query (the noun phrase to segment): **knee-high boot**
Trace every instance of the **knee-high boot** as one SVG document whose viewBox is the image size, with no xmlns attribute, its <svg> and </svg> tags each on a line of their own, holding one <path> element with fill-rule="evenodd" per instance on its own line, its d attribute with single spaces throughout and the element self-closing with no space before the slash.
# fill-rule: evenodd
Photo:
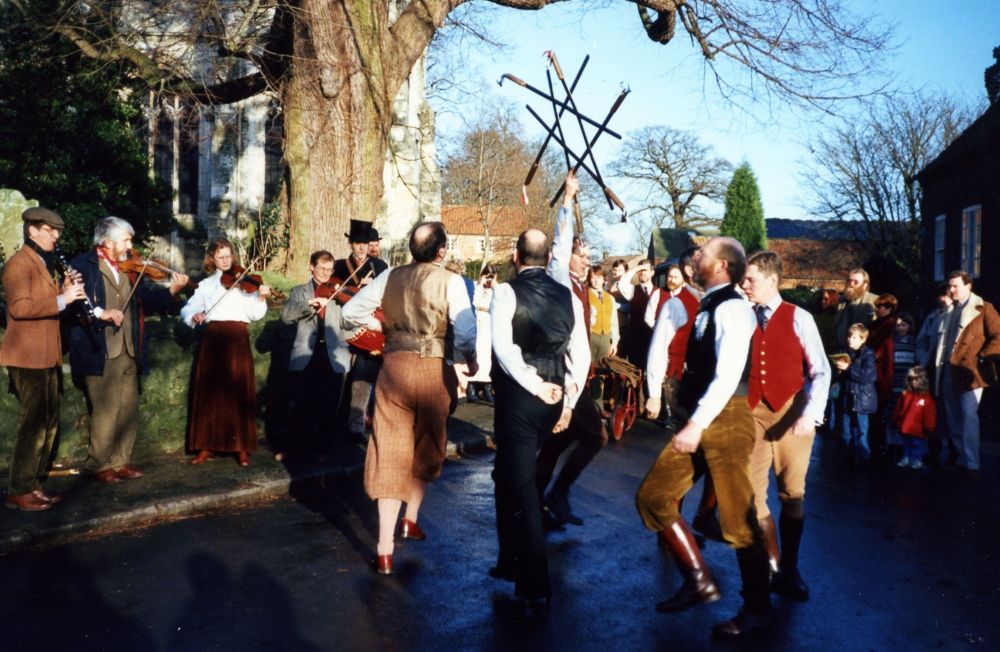
<svg viewBox="0 0 1000 652">
<path fill-rule="evenodd" d="M 731 619 L 717 624 L 712 627 L 714 635 L 731 638 L 742 637 L 764 629 L 770 624 L 772 617 L 768 585 L 768 562 L 766 549 L 758 542 L 750 547 L 736 550 L 742 580 L 744 603 L 738 614 Z"/>
<path fill-rule="evenodd" d="M 777 533 L 773 518 L 770 514 L 763 519 L 759 520 L 759 524 L 762 532 L 765 548 L 767 552 L 769 564 L 769 570 L 772 577 L 779 572 L 780 564 L 780 555 L 778 546 Z"/>
<path fill-rule="evenodd" d="M 803 602 L 809 599 L 809 590 L 797 569 L 797 561 L 800 543 L 804 527 L 804 515 L 790 514 L 783 508 L 779 523 L 782 553 L 781 565 L 780 570 L 773 578 L 772 587 L 775 592 Z"/>
<path fill-rule="evenodd" d="M 684 579 L 683 583 L 674 596 L 657 604 L 657 612 L 675 612 L 684 610 L 696 605 L 712 602 L 720 599 L 721 595 L 701 554 L 693 534 L 682 517 L 668 528 L 659 533 L 660 542 L 669 550 Z"/>
</svg>

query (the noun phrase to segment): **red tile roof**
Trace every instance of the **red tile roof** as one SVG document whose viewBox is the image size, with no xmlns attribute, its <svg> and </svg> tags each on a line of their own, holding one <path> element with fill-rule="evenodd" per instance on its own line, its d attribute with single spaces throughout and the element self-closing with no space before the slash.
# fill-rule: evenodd
<svg viewBox="0 0 1000 652">
<path fill-rule="evenodd" d="M 475 206 L 461 205 L 443 205 L 441 211 L 441 220 L 450 235 L 471 235 L 482 236 L 484 231 L 479 208 Z M 499 237 L 505 236 L 516 237 L 529 227 L 525 208 L 518 206 L 493 206 L 491 216 L 490 236 Z"/>
</svg>

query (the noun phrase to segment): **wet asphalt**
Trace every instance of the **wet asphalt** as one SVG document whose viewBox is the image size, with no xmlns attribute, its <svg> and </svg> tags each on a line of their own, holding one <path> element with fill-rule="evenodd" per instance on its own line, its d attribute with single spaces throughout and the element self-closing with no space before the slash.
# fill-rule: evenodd
<svg viewBox="0 0 1000 652">
<path fill-rule="evenodd" d="M 5 650 L 655 650 L 756 649 L 781 650 L 941 650 L 1000 649 L 1000 521 L 998 457 L 995 443 L 984 446 L 983 474 L 976 480 L 953 471 L 895 469 L 850 471 L 840 465 L 832 442 L 817 439 L 807 490 L 807 520 L 799 567 L 813 594 L 805 604 L 774 597 L 777 618 L 770 633 L 738 644 L 712 640 L 710 625 L 735 613 L 739 606 L 739 576 L 732 550 L 711 541 L 703 552 L 725 594 L 722 601 L 672 616 L 656 613 L 653 605 L 676 590 L 680 575 L 641 524 L 633 506 L 634 491 L 666 439 L 663 431 L 642 420 L 619 442 L 611 442 L 572 490 L 573 505 L 586 524 L 549 534 L 549 560 L 555 590 L 549 619 L 524 621 L 501 607 L 512 586 L 486 575 L 496 555 L 490 450 L 451 460 L 428 495 L 420 520 L 429 540 L 400 544 L 396 553 L 396 575 L 381 578 L 367 568 L 376 540 L 376 515 L 357 478 L 320 478 L 293 484 L 289 495 L 252 507 L 225 510 L 124 533 L 0 556 L 0 646 Z M 685 511 L 693 509 L 700 486 L 694 489 Z"/>
</svg>

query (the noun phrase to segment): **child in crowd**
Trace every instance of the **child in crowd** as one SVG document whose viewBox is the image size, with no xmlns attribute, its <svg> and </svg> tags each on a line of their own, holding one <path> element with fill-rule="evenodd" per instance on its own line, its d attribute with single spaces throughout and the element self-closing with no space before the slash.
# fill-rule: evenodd
<svg viewBox="0 0 1000 652">
<path fill-rule="evenodd" d="M 885 428 L 886 436 L 886 456 L 888 463 L 903 458 L 903 441 L 892 419 L 893 412 L 903 391 L 907 386 L 908 374 L 912 367 L 917 364 L 916 355 L 915 321 L 909 312 L 898 312 L 893 335 L 884 342 L 881 350 L 876 350 L 877 374 L 877 385 L 879 400 L 879 417 Z"/>
<path fill-rule="evenodd" d="M 906 387 L 899 399 L 892 414 L 892 421 L 902 436 L 904 455 L 896 466 L 920 469 L 923 465 L 923 459 L 927 452 L 926 436 L 936 428 L 936 404 L 929 391 L 929 381 L 927 372 L 922 366 L 914 366 L 907 372 Z"/>
<path fill-rule="evenodd" d="M 839 359 L 834 363 L 840 371 L 842 387 L 841 393 L 842 437 L 852 459 L 867 462 L 871 455 L 868 437 L 869 427 L 869 415 L 876 413 L 878 405 L 876 387 L 876 362 L 874 352 L 864 344 L 868 336 L 868 328 L 857 322 L 848 328 L 848 352 L 849 360 Z"/>
</svg>

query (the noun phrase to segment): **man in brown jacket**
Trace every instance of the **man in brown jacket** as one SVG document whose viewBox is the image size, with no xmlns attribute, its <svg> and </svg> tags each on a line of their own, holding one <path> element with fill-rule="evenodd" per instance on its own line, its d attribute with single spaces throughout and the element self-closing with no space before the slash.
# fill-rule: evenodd
<svg viewBox="0 0 1000 652">
<path fill-rule="evenodd" d="M 950 273 L 948 281 L 949 295 L 953 302 L 952 307 L 941 317 L 936 350 L 936 386 L 940 388 L 941 404 L 945 436 L 953 441 L 961 452 L 960 463 L 973 475 L 979 468 L 979 425 L 978 408 L 985 383 L 978 370 L 977 356 L 1000 354 L 1000 316 L 994 306 L 972 292 L 972 279 L 964 270 Z"/>
<path fill-rule="evenodd" d="M 5 502 L 7 507 L 29 511 L 46 510 L 62 497 L 46 494 L 41 485 L 57 430 L 59 418 L 59 372 L 62 360 L 58 314 L 74 301 L 84 298 L 83 286 L 73 278 L 65 278 L 61 290 L 55 278 L 56 263 L 54 249 L 65 224 L 59 215 L 47 209 L 37 207 L 25 210 L 22 215 L 25 243 L 4 266 L 2 280 L 7 298 L 8 326 L 0 347 L 0 366 L 6 366 L 21 405 L 10 467 L 9 486 Z"/>
</svg>

